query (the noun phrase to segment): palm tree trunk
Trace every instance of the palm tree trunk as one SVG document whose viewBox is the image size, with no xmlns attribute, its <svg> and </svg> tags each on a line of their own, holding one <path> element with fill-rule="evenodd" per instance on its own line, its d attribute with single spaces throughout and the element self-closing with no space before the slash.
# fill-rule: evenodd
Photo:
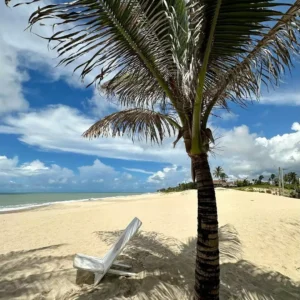
<svg viewBox="0 0 300 300">
<path fill-rule="evenodd" d="M 219 300 L 219 284 L 220 280 L 219 253 L 218 222 L 216 200 L 213 182 L 209 167 L 207 154 L 200 154 L 191 156 L 194 170 L 195 170 L 196 179 L 198 194 L 198 212 L 197 243 L 196 260 L 195 283 L 195 300 Z"/>
</svg>

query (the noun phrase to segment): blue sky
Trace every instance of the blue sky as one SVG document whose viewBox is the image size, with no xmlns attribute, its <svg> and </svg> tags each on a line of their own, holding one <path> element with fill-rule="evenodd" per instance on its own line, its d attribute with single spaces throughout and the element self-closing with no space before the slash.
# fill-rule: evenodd
<svg viewBox="0 0 300 300">
<path fill-rule="evenodd" d="M 142 191 L 152 191 L 191 179 L 189 163 L 181 143 L 173 150 L 172 145 L 174 138 L 167 139 L 162 146 L 148 145 L 144 141 L 132 143 L 128 138 L 88 140 L 82 138 L 81 134 L 98 119 L 116 108 L 91 87 L 87 90 L 78 78 L 78 74 L 72 75 L 72 68 L 55 67 L 55 52 L 48 51 L 46 42 L 29 33 L 23 31 L 29 14 L 34 6 L 12 9 L 7 9 L 0 0 L 0 165 L 0 192 L 87 191 L 91 192 Z M 211 118 L 210 123 L 219 139 L 215 157 L 210 158 L 211 169 L 220 164 L 231 179 L 242 178 L 254 178 L 263 173 L 266 178 L 280 166 L 300 173 L 300 65 L 297 63 L 292 75 L 287 75 L 279 89 L 268 93 L 264 89 L 260 102 L 250 104 L 246 110 L 231 104 L 231 113 L 220 111 L 220 118 Z"/>
</svg>

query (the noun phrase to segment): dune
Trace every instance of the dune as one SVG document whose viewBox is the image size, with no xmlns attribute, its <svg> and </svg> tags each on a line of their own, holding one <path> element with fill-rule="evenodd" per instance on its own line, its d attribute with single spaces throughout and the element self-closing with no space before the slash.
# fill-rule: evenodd
<svg viewBox="0 0 300 300">
<path fill-rule="evenodd" d="M 196 191 L 187 191 L 179 193 L 140 195 L 93 201 L 62 204 L 26 211 L 0 215 L 0 271 L 0 299 L 100 299 L 111 300 L 130 299 L 134 300 L 177 299 L 192 299 L 194 276 L 195 246 L 197 211 Z M 259 193 L 250 193 L 219 188 L 216 192 L 219 212 L 221 271 L 221 299 L 263 300 L 261 299 L 284 300 L 300 299 L 300 200 Z M 76 285 L 76 271 L 72 266 L 72 260 L 75 253 L 83 253 L 102 257 L 120 233 L 135 215 L 144 222 L 140 231 L 132 240 L 119 259 L 133 265 L 133 271 L 138 273 L 136 277 L 129 278 L 107 275 L 97 288 L 86 284 Z"/>
</svg>

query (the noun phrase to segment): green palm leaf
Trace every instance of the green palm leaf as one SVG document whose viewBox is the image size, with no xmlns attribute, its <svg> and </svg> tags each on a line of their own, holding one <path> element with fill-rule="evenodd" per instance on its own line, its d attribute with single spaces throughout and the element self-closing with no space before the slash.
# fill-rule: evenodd
<svg viewBox="0 0 300 300">
<path fill-rule="evenodd" d="M 100 120 L 90 127 L 83 135 L 85 137 L 93 138 L 101 136 L 122 136 L 126 135 L 133 138 L 136 137 L 139 139 L 144 138 L 148 139 L 152 142 L 159 143 L 163 141 L 164 137 L 175 135 L 176 131 L 180 131 L 181 127 L 175 119 L 171 117 L 152 110 L 136 108 L 114 113 Z"/>
<path fill-rule="evenodd" d="M 213 107 L 217 104 L 222 106 L 226 105 L 226 101 L 230 100 L 242 105 L 245 105 L 245 99 L 255 96 L 259 97 L 261 87 L 261 83 L 274 85 L 278 85 L 281 77 L 284 73 L 286 69 L 290 69 L 293 66 L 292 55 L 299 52 L 299 36 L 298 29 L 300 24 L 297 15 L 300 8 L 300 2 L 296 1 L 289 9 L 286 13 L 274 12 L 273 19 L 278 21 L 271 27 L 272 23 L 263 23 L 255 39 L 252 33 L 249 37 L 251 43 L 245 51 L 235 58 L 235 63 L 230 67 L 215 73 L 215 89 L 207 90 L 204 97 L 206 100 L 205 105 L 207 106 L 203 109 L 205 125 Z M 271 3 L 270 0 L 269 7 L 280 5 L 279 3 Z M 282 16 L 279 20 L 277 16 Z M 272 20 L 271 15 L 268 19 Z"/>
<path fill-rule="evenodd" d="M 216 178 L 220 178 L 222 173 L 224 172 L 222 167 L 220 166 L 218 166 L 218 168 L 217 166 L 213 172 L 213 174 Z"/>
<path fill-rule="evenodd" d="M 138 70 L 143 73 L 144 80 L 157 82 L 158 87 L 172 99 L 172 94 L 169 88 L 167 75 L 172 71 L 169 67 L 173 59 L 164 52 L 163 35 L 159 41 L 155 33 L 169 24 L 164 14 L 159 13 L 149 19 L 144 13 L 143 9 L 149 1 L 121 0 L 78 0 L 67 3 L 60 3 L 43 7 L 32 14 L 29 20 L 31 26 L 46 19 L 52 18 L 62 20 L 53 24 L 57 28 L 63 28 L 49 38 L 49 42 L 54 41 L 58 43 L 55 47 L 61 58 L 60 64 L 68 65 L 89 54 L 88 58 L 75 69 L 81 69 L 81 76 L 84 80 L 86 75 L 96 70 L 101 70 L 94 78 L 94 82 L 98 82 L 109 76 L 117 74 L 128 73 Z"/>
</svg>

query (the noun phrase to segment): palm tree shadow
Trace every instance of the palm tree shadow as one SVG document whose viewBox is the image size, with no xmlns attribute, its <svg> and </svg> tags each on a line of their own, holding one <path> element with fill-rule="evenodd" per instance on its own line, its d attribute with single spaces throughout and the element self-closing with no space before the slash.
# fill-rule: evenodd
<svg viewBox="0 0 300 300">
<path fill-rule="evenodd" d="M 120 300 L 130 299 L 137 300 L 181 299 L 183 300 L 192 299 L 194 280 L 195 248 L 196 242 L 195 238 L 191 238 L 185 243 L 158 233 L 142 231 L 133 238 L 118 259 L 133 266 L 133 271 L 138 273 L 136 277 L 128 278 L 111 275 L 106 275 L 97 288 L 89 285 L 75 286 L 76 273 L 72 265 L 73 255 L 60 256 L 48 254 L 63 245 L 55 245 L 26 251 L 12 252 L 0 256 L 0 299 L 53 299 L 68 300 L 72 299 L 89 300 L 101 299 Z M 221 287 L 220 292 L 222 300 L 294 300 L 299 299 L 300 291 L 300 283 L 294 282 L 289 278 L 277 272 L 266 272 L 248 261 L 242 260 L 242 246 L 235 228 L 229 224 L 220 228 Z M 108 244 L 113 244 L 122 231 L 114 231 L 110 232 L 95 232 L 99 237 Z"/>
<path fill-rule="evenodd" d="M 271 271 L 267 272 L 261 269 L 250 262 L 245 260 L 241 260 L 235 263 L 226 263 L 221 266 L 221 277 L 225 286 L 223 290 L 224 299 L 228 299 L 259 300 L 295 300 L 300 299 L 300 282 L 294 282 L 286 276 L 278 272 Z"/>
<path fill-rule="evenodd" d="M 136 299 L 143 300 L 174 299 L 193 299 L 194 272 L 196 239 L 192 238 L 185 243 L 158 233 L 141 231 L 133 238 L 118 259 L 133 266 L 133 271 L 138 273 L 137 277 L 129 278 L 107 275 L 101 283 L 96 287 L 84 285 L 79 292 L 68 294 L 66 299 L 92 300 L 97 299 Z M 220 297 L 223 300 L 294 300 L 299 299 L 300 287 L 287 277 L 277 272 L 265 272 L 253 264 L 242 259 L 242 246 L 235 228 L 229 224 L 219 228 L 220 241 L 221 278 Z M 101 231 L 95 233 L 108 244 L 112 244 L 121 233 L 120 231 L 105 232 Z"/>
<path fill-rule="evenodd" d="M 52 251 L 61 247 L 66 244 L 60 244 L 22 251 L 15 251 L 5 254 L 0 255 L 0 299 L 44 299 L 51 298 L 51 293 L 59 293 L 59 289 L 64 286 L 74 287 L 74 289 L 79 288 L 71 283 L 75 281 L 76 273 L 72 267 L 72 263 L 73 255 L 60 256 L 56 255 L 49 255 Z M 52 291 L 54 286 L 55 291 Z"/>
</svg>

